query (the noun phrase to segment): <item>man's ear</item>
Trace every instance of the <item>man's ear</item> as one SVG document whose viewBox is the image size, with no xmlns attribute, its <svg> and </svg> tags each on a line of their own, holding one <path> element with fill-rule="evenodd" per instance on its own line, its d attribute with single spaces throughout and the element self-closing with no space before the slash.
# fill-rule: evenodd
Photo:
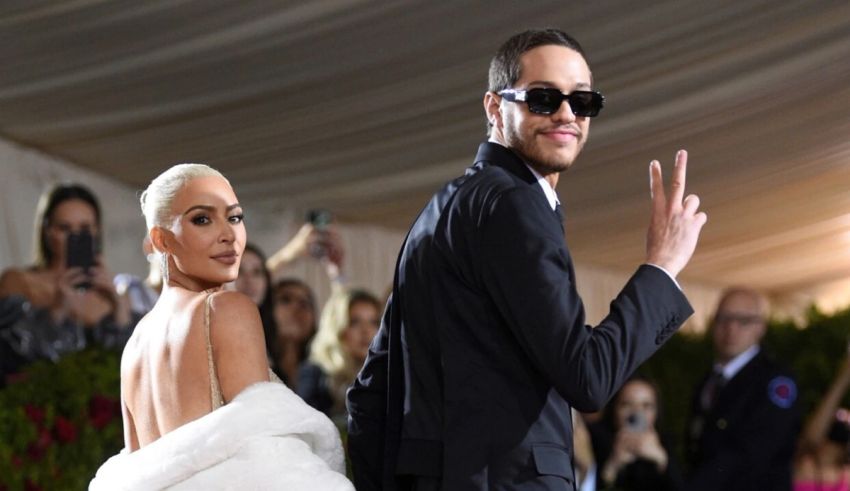
<svg viewBox="0 0 850 491">
<path fill-rule="evenodd" d="M 502 125 L 502 118 L 500 110 L 501 97 L 493 92 L 489 91 L 484 94 L 483 104 L 486 116 L 491 126 L 497 128 L 501 129 Z"/>
<path fill-rule="evenodd" d="M 156 251 L 162 253 L 166 253 L 170 252 L 168 243 L 166 230 L 159 226 L 155 226 L 151 228 L 149 233 L 151 240 L 153 246 Z"/>
</svg>

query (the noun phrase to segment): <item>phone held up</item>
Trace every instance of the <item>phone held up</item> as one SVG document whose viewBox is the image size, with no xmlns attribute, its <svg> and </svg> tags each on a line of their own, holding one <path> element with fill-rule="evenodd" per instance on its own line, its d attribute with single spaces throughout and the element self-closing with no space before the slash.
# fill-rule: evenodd
<svg viewBox="0 0 850 491">
<path fill-rule="evenodd" d="M 647 422 L 646 418 L 644 414 L 640 412 L 634 412 L 629 414 L 626 418 L 626 426 L 630 431 L 639 432 L 643 431 L 647 429 Z"/>
<path fill-rule="evenodd" d="M 309 252 L 312 256 L 318 259 L 326 256 L 328 252 L 327 235 L 327 227 L 331 224 L 333 217 L 329 210 L 322 209 L 312 209 L 307 212 L 306 217 L 306 222 L 310 223 L 319 234 L 319 240 L 310 245 Z"/>
<path fill-rule="evenodd" d="M 68 234 L 66 241 L 66 268 L 82 268 L 87 275 L 87 279 L 74 285 L 77 289 L 87 289 L 91 287 L 91 282 L 88 278 L 90 274 L 90 269 L 95 266 L 96 243 L 93 236 L 89 230 L 85 229 L 78 232 Z"/>
</svg>

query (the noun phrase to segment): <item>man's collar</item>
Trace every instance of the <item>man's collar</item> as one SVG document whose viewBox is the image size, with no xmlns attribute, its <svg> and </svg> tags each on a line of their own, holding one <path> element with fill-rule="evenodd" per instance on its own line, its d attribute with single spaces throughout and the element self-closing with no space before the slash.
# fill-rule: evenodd
<svg viewBox="0 0 850 491">
<path fill-rule="evenodd" d="M 475 161 L 476 164 L 483 161 L 502 167 L 530 184 L 536 182 L 536 179 L 525 164 L 522 159 L 509 149 L 497 143 L 488 141 L 483 143 L 479 146 L 478 152 Z"/>
<path fill-rule="evenodd" d="M 525 162 L 526 166 L 531 172 L 543 190 L 544 194 L 548 200 L 549 204 L 553 211 L 557 208 L 555 207 L 560 204 L 559 200 L 555 191 L 547 180 L 541 175 L 533 168 Z"/>
<path fill-rule="evenodd" d="M 725 380 L 729 380 L 732 378 L 748 363 L 760 352 L 760 346 L 756 344 L 735 357 L 724 365 L 717 363 L 715 365 L 715 370 L 722 370 L 723 375 Z"/>
<path fill-rule="evenodd" d="M 538 173 L 511 150 L 498 143 L 488 141 L 480 144 L 475 163 L 486 161 L 491 164 L 505 168 L 515 175 L 519 177 L 530 184 L 537 182 L 541 187 L 548 202 L 553 211 L 559 203 L 557 195 L 549 183 Z"/>
</svg>

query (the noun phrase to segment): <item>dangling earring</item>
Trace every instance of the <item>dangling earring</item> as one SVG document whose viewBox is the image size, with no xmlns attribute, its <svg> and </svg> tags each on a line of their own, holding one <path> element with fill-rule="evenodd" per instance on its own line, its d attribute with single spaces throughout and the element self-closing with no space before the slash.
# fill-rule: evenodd
<svg viewBox="0 0 850 491">
<path fill-rule="evenodd" d="M 161 253 L 160 258 L 161 256 L 161 275 L 163 279 L 163 285 L 167 285 L 169 281 L 169 276 L 168 257 L 167 253 Z"/>
</svg>

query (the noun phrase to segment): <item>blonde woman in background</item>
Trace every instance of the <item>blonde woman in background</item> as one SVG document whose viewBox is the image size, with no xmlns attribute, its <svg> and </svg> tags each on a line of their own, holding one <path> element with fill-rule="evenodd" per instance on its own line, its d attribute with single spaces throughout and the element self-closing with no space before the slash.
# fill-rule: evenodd
<svg viewBox="0 0 850 491">
<path fill-rule="evenodd" d="M 353 491 L 344 474 L 344 460 L 339 434 L 327 417 L 308 406 L 269 371 L 263 331 L 258 307 L 247 295 L 222 288 L 237 277 L 247 238 L 242 209 L 229 182 L 217 171 L 200 163 L 176 165 L 153 180 L 140 199 L 152 243 L 162 262 L 163 290 L 152 310 L 139 323 L 124 350 L 121 362 L 121 399 L 126 449 L 103 464 L 90 485 L 90 491 L 128 489 L 310 489 Z"/>
<path fill-rule="evenodd" d="M 372 339 L 377 332 L 380 322 L 381 306 L 377 297 L 363 290 L 348 290 L 336 283 L 332 294 L 322 311 L 317 334 L 312 343 L 309 359 L 299 370 L 297 392 L 307 403 L 331 417 L 335 422 L 344 422 L 346 413 L 345 406 L 345 394 L 364 362 Z"/>
</svg>

